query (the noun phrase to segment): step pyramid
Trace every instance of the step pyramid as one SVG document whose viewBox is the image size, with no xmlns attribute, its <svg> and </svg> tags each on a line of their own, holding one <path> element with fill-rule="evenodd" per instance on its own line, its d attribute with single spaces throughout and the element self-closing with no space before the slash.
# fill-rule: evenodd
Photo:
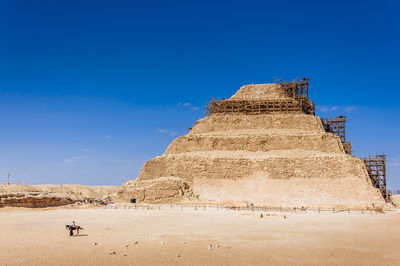
<svg viewBox="0 0 400 266">
<path fill-rule="evenodd" d="M 124 184 L 118 194 L 118 200 L 125 201 L 135 197 L 138 202 L 166 203 L 202 202 L 231 205 L 252 204 L 260 206 L 309 207 L 326 207 L 345 206 L 350 208 L 383 205 L 384 201 L 378 190 L 373 187 L 364 164 L 362 160 L 346 153 L 338 136 L 325 132 L 320 118 L 313 115 L 313 105 L 305 98 L 293 96 L 283 84 L 259 84 L 243 86 L 229 99 L 221 101 L 213 101 L 209 108 L 210 115 L 197 121 L 188 134 L 177 138 L 170 144 L 165 153 L 146 162 L 136 180 L 131 180 Z"/>
</svg>

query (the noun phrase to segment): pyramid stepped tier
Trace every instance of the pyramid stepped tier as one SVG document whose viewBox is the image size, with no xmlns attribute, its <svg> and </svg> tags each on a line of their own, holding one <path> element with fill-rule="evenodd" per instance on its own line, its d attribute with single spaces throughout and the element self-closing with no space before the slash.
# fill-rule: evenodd
<svg viewBox="0 0 400 266">
<path fill-rule="evenodd" d="M 265 152 L 275 150 L 287 149 L 288 150 L 295 149 L 312 150 L 324 152 L 340 153 L 344 153 L 343 146 L 338 137 L 331 134 L 322 133 L 282 134 L 276 133 L 268 134 L 265 132 L 261 133 L 248 131 L 246 132 L 228 132 L 231 134 L 190 134 L 178 138 L 171 143 L 166 152 L 166 154 L 173 154 L 197 151 L 226 150 L 233 151 L 241 150 L 254 152 L 259 151 Z"/>
<path fill-rule="evenodd" d="M 317 152 L 313 152 L 302 150 L 279 150 L 272 152 L 218 151 L 189 152 L 182 154 L 165 154 L 146 162 L 141 172 L 138 177 L 139 180 L 150 180 L 162 176 L 174 176 L 182 178 L 191 183 L 195 178 L 220 179 L 239 179 L 248 177 L 257 172 L 263 172 L 267 174 L 269 179 L 311 178 L 330 178 L 339 179 L 343 177 L 356 176 L 361 173 L 365 176 L 367 173 L 361 160 L 347 155 L 332 154 Z"/>
<path fill-rule="evenodd" d="M 254 203 L 260 206 L 313 207 L 329 207 L 342 206 L 363 208 L 385 204 L 381 194 L 372 185 L 363 161 L 345 153 L 340 138 L 330 133 L 326 133 L 319 117 L 304 113 L 266 112 L 261 114 L 249 113 L 245 110 L 234 114 L 216 113 L 197 121 L 187 135 L 179 137 L 171 143 L 164 154 L 146 162 L 136 180 L 128 181 L 118 193 L 118 199 L 125 201 L 134 196 L 139 202 L 165 203 L 170 202 L 207 202 L 230 205 Z M 275 84 L 246 85 L 227 101 L 292 101 L 280 85 Z"/>
<path fill-rule="evenodd" d="M 227 150 L 262 151 L 289 149 L 301 149 L 337 153 L 344 153 L 343 146 L 338 137 L 332 134 L 326 133 L 323 128 L 320 119 L 314 116 L 302 114 L 294 115 L 288 115 L 277 114 L 273 115 L 264 115 L 250 116 L 244 115 L 232 117 L 228 115 L 222 116 L 212 116 L 199 120 L 194 126 L 189 134 L 178 138 L 169 146 L 166 152 L 168 154 L 196 151 Z"/>
<path fill-rule="evenodd" d="M 233 116 L 227 115 L 216 115 L 204 118 L 197 121 L 190 132 L 190 134 L 199 133 L 207 133 L 217 131 L 242 130 L 257 129 L 281 129 L 290 130 L 296 132 L 303 132 L 301 131 L 325 133 L 320 118 L 311 115 L 301 114 L 272 114 L 270 115 L 237 115 Z"/>
<path fill-rule="evenodd" d="M 370 206 L 382 203 L 382 198 L 370 182 L 365 166 L 361 160 L 345 154 L 333 154 L 300 150 L 287 151 L 282 150 L 267 153 L 261 152 L 225 151 L 189 152 L 182 154 L 165 154 L 147 162 L 138 177 L 139 182 L 155 180 L 164 176 L 173 176 L 180 179 L 184 184 L 190 184 L 192 191 L 201 201 L 225 204 L 252 202 L 253 204 L 273 206 L 298 206 L 321 207 L 335 206 L 358 207 Z M 132 193 L 143 198 L 143 194 Z M 155 194 L 150 190 L 148 194 Z"/>
<path fill-rule="evenodd" d="M 291 100 L 292 98 L 288 96 L 279 84 L 252 84 L 250 85 L 246 85 L 241 87 L 229 100 L 266 100 Z"/>
<path fill-rule="evenodd" d="M 382 197 L 375 192 L 373 187 L 369 182 L 369 177 L 362 178 L 355 176 L 349 176 L 338 179 L 336 178 L 326 179 L 322 178 L 316 179 L 293 178 L 289 179 L 269 179 L 268 176 L 261 172 L 253 175 L 245 179 L 228 180 L 224 179 L 195 179 L 193 183 L 193 193 L 199 195 L 199 199 L 204 202 L 217 202 L 218 204 L 233 205 L 240 203 L 244 205 L 251 203 L 256 206 L 285 207 L 295 207 L 299 208 L 303 206 L 314 208 L 362 208 L 378 206 L 382 206 L 383 202 Z"/>
</svg>

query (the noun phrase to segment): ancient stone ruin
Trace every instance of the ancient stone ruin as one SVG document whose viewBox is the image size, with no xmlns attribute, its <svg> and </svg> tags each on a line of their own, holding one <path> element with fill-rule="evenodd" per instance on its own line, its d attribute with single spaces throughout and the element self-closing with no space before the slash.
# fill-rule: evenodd
<svg viewBox="0 0 400 266">
<path fill-rule="evenodd" d="M 179 137 L 170 144 L 164 154 L 146 162 L 136 180 L 131 180 L 124 184 L 118 194 L 118 199 L 125 202 L 134 197 L 137 202 L 158 203 L 176 203 L 203 202 L 231 205 L 252 204 L 256 206 L 313 207 L 326 207 L 345 206 L 351 208 L 382 205 L 384 201 L 381 192 L 372 185 L 364 161 L 352 156 L 338 135 L 326 131 L 320 118 L 315 115 L 314 103 L 308 100 L 308 78 L 289 82 L 281 82 L 274 84 L 255 84 L 243 86 L 231 98 L 224 100 L 212 100 L 207 109 L 208 116 L 197 121 L 187 135 Z"/>
<path fill-rule="evenodd" d="M 86 203 L 100 204 L 107 203 L 110 198 L 107 196 L 117 191 L 118 187 L 112 186 L 95 186 L 73 185 L 24 185 L 9 184 L 5 185 L 0 185 L 0 208 L 8 206 L 11 207 L 51 207 L 67 205 L 77 203 L 81 204 Z"/>
</svg>

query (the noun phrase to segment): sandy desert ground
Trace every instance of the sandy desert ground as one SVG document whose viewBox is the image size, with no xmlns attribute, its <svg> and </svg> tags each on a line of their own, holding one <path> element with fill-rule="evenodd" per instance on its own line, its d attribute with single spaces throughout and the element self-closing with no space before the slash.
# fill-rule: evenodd
<svg viewBox="0 0 400 266">
<path fill-rule="evenodd" d="M 10 208 L 0 208 L 0 265 L 377 265 L 400 265 L 400 212 L 395 210 L 384 214 L 351 212 L 334 213 L 330 212 L 285 213 L 278 212 L 259 218 L 260 212 L 208 209 L 171 209 L 167 207 L 155 210 L 139 209 L 71 208 L 50 208 L 42 209 Z M 69 237 L 64 225 L 73 221 L 84 227 L 81 236 Z"/>
</svg>

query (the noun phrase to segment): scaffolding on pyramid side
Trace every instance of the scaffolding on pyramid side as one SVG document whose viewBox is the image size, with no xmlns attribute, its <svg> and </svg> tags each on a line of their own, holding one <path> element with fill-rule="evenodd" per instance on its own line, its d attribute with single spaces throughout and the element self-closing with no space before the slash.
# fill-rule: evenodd
<svg viewBox="0 0 400 266">
<path fill-rule="evenodd" d="M 363 158 L 365 164 L 369 175 L 371 179 L 372 183 L 375 188 L 379 189 L 386 201 L 389 201 L 390 196 L 387 189 L 386 178 L 386 157 L 385 153 L 380 155 L 376 154 L 373 158 L 370 154 L 368 158 Z"/>
<path fill-rule="evenodd" d="M 321 119 L 324 128 L 326 132 L 329 132 L 339 136 L 340 139 L 343 145 L 344 150 L 347 154 L 351 154 L 352 152 L 351 142 L 346 140 L 345 127 L 346 120 L 346 116 L 336 116 L 338 117 Z"/>
</svg>

